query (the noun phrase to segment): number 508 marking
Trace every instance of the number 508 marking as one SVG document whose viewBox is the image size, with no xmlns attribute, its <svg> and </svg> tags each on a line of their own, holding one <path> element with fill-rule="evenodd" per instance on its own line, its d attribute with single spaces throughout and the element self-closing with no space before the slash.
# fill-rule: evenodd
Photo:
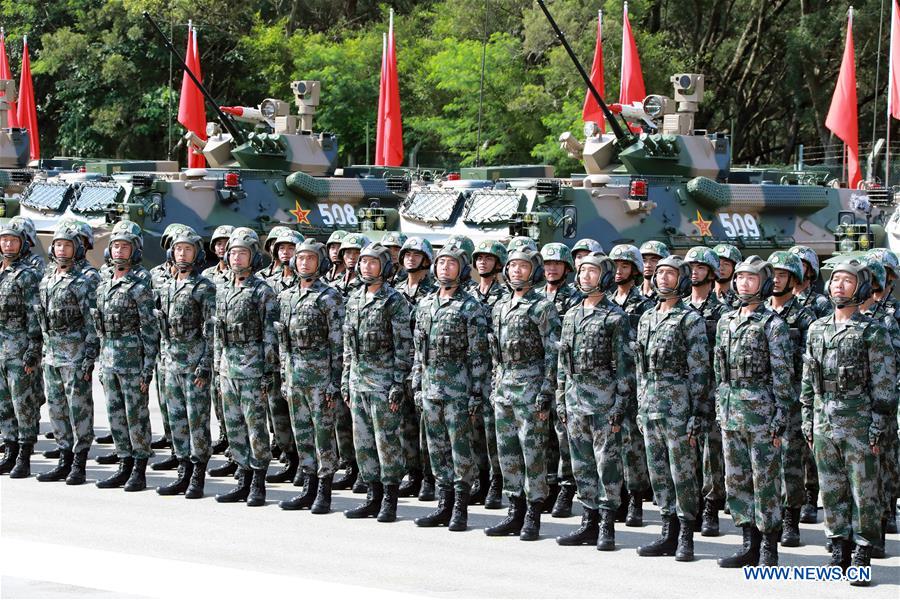
<svg viewBox="0 0 900 600">
<path fill-rule="evenodd" d="M 756 217 L 751 214 L 727 213 L 718 213 L 719 220 L 727 236 L 731 238 L 743 237 L 756 238 L 761 237 L 761 232 Z"/>
<path fill-rule="evenodd" d="M 358 220 L 355 211 L 354 206 L 346 203 L 342 204 L 336 203 L 318 203 L 318 208 L 324 225 L 329 227 L 335 225 L 358 225 Z"/>
</svg>

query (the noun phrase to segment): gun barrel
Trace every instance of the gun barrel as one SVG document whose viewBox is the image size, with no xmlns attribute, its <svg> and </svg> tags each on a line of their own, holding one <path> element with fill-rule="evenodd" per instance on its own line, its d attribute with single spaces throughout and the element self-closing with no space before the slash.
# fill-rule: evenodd
<svg viewBox="0 0 900 600">
<path fill-rule="evenodd" d="M 266 121 L 265 117 L 259 109 L 250 107 L 236 106 L 232 107 L 228 106 L 223 106 L 219 108 L 225 113 L 240 121 L 251 123 L 256 123 Z"/>
</svg>

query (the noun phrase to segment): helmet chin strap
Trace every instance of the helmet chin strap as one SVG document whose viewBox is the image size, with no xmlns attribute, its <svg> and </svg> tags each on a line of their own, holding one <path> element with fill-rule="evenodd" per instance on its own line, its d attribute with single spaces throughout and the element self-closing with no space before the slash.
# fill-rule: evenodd
<svg viewBox="0 0 900 600">
<path fill-rule="evenodd" d="M 793 291 L 792 287 L 790 285 L 786 285 L 782 291 L 778 292 L 773 292 L 773 296 L 780 297 L 786 296 L 787 295 Z"/>
<path fill-rule="evenodd" d="M 565 281 L 565 277 L 557 279 L 554 280 L 546 279 L 547 283 L 551 285 L 559 285 Z"/>
</svg>

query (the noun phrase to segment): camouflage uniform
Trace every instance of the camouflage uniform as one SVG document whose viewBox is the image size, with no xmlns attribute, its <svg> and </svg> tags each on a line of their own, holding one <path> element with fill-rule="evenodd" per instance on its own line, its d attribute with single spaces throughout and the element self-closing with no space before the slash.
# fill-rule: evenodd
<svg viewBox="0 0 900 600">
<path fill-rule="evenodd" d="M 279 294 L 279 321 L 274 325 L 278 334 L 281 358 L 281 375 L 289 408 L 294 440 L 303 472 L 321 478 L 332 477 L 338 467 L 337 450 L 334 433 L 335 410 L 328 407 L 329 398 L 340 403 L 339 397 L 342 371 L 342 329 L 344 317 L 344 302 L 340 294 L 319 279 L 307 288 L 296 286 Z"/>
<path fill-rule="evenodd" d="M 19 223 L 24 230 L 28 243 L 27 247 L 23 247 L 22 260 L 37 273 L 39 281 L 44 277 L 46 269 L 46 260 L 35 249 L 39 248 L 39 242 L 35 226 L 33 222 L 29 217 L 17 216 L 10 219 L 10 225 Z M 30 378 L 32 383 L 32 393 L 38 406 L 41 407 L 46 403 L 46 399 L 43 387 L 42 367 L 40 362 L 36 369 L 36 375 Z"/>
<path fill-rule="evenodd" d="M 211 402 L 218 422 L 220 434 L 224 435 L 227 429 L 224 418 L 224 412 L 222 404 L 221 388 L 218 382 L 219 376 L 217 369 L 213 368 L 211 376 L 210 387 Z M 222 286 L 230 279 L 230 270 L 220 262 L 209 267 L 201 272 L 201 276 L 213 283 L 217 295 Z"/>
<path fill-rule="evenodd" d="M 815 291 L 811 286 L 796 296 L 802 307 L 807 308 L 813 312 L 818 319 L 833 313 L 833 308 L 830 302 L 826 296 Z"/>
<path fill-rule="evenodd" d="M 292 418 L 287 400 L 282 393 L 283 382 L 280 370 L 275 373 L 275 379 L 272 389 L 267 397 L 268 403 L 268 413 L 271 421 L 270 426 L 275 444 L 283 450 L 288 451 L 294 447 L 294 435 L 292 431 Z M 293 272 L 285 277 L 281 266 L 276 271 L 265 278 L 266 283 L 272 288 L 277 299 L 281 294 L 296 288 L 300 280 Z"/>
<path fill-rule="evenodd" d="M 211 453 L 210 424 L 210 408 L 211 398 L 209 388 L 212 370 L 213 338 L 212 325 L 215 308 L 216 291 L 212 281 L 192 271 L 186 278 L 169 277 L 157 291 L 159 306 L 157 314 L 160 326 L 162 367 L 159 371 L 164 374 L 164 394 L 171 430 L 171 440 L 175 455 L 182 461 L 189 459 L 192 463 L 205 465 L 209 460 Z M 202 388 L 193 382 L 198 378 L 204 381 Z"/>
<path fill-rule="evenodd" d="M 152 454 L 150 447 L 151 433 L 148 403 L 150 395 L 140 389 L 142 383 L 150 384 L 159 347 L 159 333 L 154 312 L 154 298 L 148 281 L 131 270 L 118 279 L 110 278 L 103 279 L 97 289 L 97 307 L 93 315 L 101 345 L 99 358 L 100 378 L 107 396 L 107 408 L 111 431 L 119 458 L 148 459 Z"/>
<path fill-rule="evenodd" d="M 154 374 L 154 383 L 156 387 L 158 403 L 160 408 L 164 431 L 164 437 L 168 440 L 172 440 L 167 402 L 165 392 L 165 383 L 164 362 L 161 355 L 156 362 Z M 153 293 L 158 296 L 163 288 L 172 276 L 172 264 L 169 260 L 150 269 L 149 274 L 151 280 Z"/>
<path fill-rule="evenodd" d="M 347 302 L 343 331 L 343 369 L 341 387 L 342 396 L 349 397 L 353 425 L 352 429 L 357 461 L 363 481 L 368 484 L 380 482 L 386 485 L 398 485 L 406 471 L 400 441 L 401 411 L 390 411 L 388 398 L 402 398 L 404 384 L 411 367 L 412 332 L 410 325 L 409 306 L 400 293 L 385 283 L 374 294 L 368 293 L 368 286 L 361 287 L 352 293 Z"/>
</svg>

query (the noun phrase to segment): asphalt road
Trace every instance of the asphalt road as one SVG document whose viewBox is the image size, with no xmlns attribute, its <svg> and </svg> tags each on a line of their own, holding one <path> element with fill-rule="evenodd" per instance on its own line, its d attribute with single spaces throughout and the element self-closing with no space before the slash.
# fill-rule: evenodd
<svg viewBox="0 0 900 600">
<path fill-rule="evenodd" d="M 390 524 L 345 519 L 340 511 L 357 505 L 362 497 L 346 491 L 335 492 L 332 515 L 314 516 L 307 512 L 282 512 L 275 503 L 298 492 L 289 484 L 270 485 L 266 507 L 216 504 L 213 495 L 232 486 L 231 479 L 208 479 L 206 498 L 189 502 L 183 496 L 162 498 L 151 489 L 140 493 L 97 489 L 92 483 L 115 469 L 89 461 L 87 486 L 0 478 L 0 598 L 165 598 L 190 596 L 219 598 L 328 595 L 335 597 L 377 598 L 383 596 L 491 597 L 514 598 L 550 597 L 889 598 L 900 598 L 900 535 L 889 536 L 887 560 L 873 561 L 873 587 L 855 589 L 845 582 L 799 581 L 746 581 L 742 571 L 718 569 L 715 558 L 734 552 L 741 540 L 729 517 L 722 517 L 723 536 L 716 538 L 695 537 L 696 562 L 684 564 L 669 558 L 640 558 L 634 548 L 655 539 L 660 531 L 659 515 L 652 503 L 644 503 L 645 527 L 631 529 L 617 523 L 617 552 L 601 553 L 592 547 L 562 548 L 553 539 L 577 527 L 580 516 L 557 520 L 545 515 L 541 541 L 526 543 L 514 538 L 488 538 L 480 530 L 505 516 L 505 512 L 472 507 L 468 532 L 416 528 L 411 520 L 432 510 L 435 504 L 401 499 L 398 522 Z M 823 548 L 822 523 L 802 526 L 802 548 L 780 549 L 781 565 L 825 565 L 829 559 Z M 102 390 L 95 382 L 97 434 L 107 433 Z M 170 480 L 174 474 L 148 471 L 148 484 L 154 487 Z M 32 472 L 46 471 L 56 463 L 35 454 Z M 155 435 L 161 431 L 158 407 L 150 400 Z M 111 446 L 93 446 L 91 457 L 110 450 Z M 53 447 L 53 441 L 41 439 L 38 451 Z M 43 407 L 42 431 L 50 430 Z"/>
</svg>

